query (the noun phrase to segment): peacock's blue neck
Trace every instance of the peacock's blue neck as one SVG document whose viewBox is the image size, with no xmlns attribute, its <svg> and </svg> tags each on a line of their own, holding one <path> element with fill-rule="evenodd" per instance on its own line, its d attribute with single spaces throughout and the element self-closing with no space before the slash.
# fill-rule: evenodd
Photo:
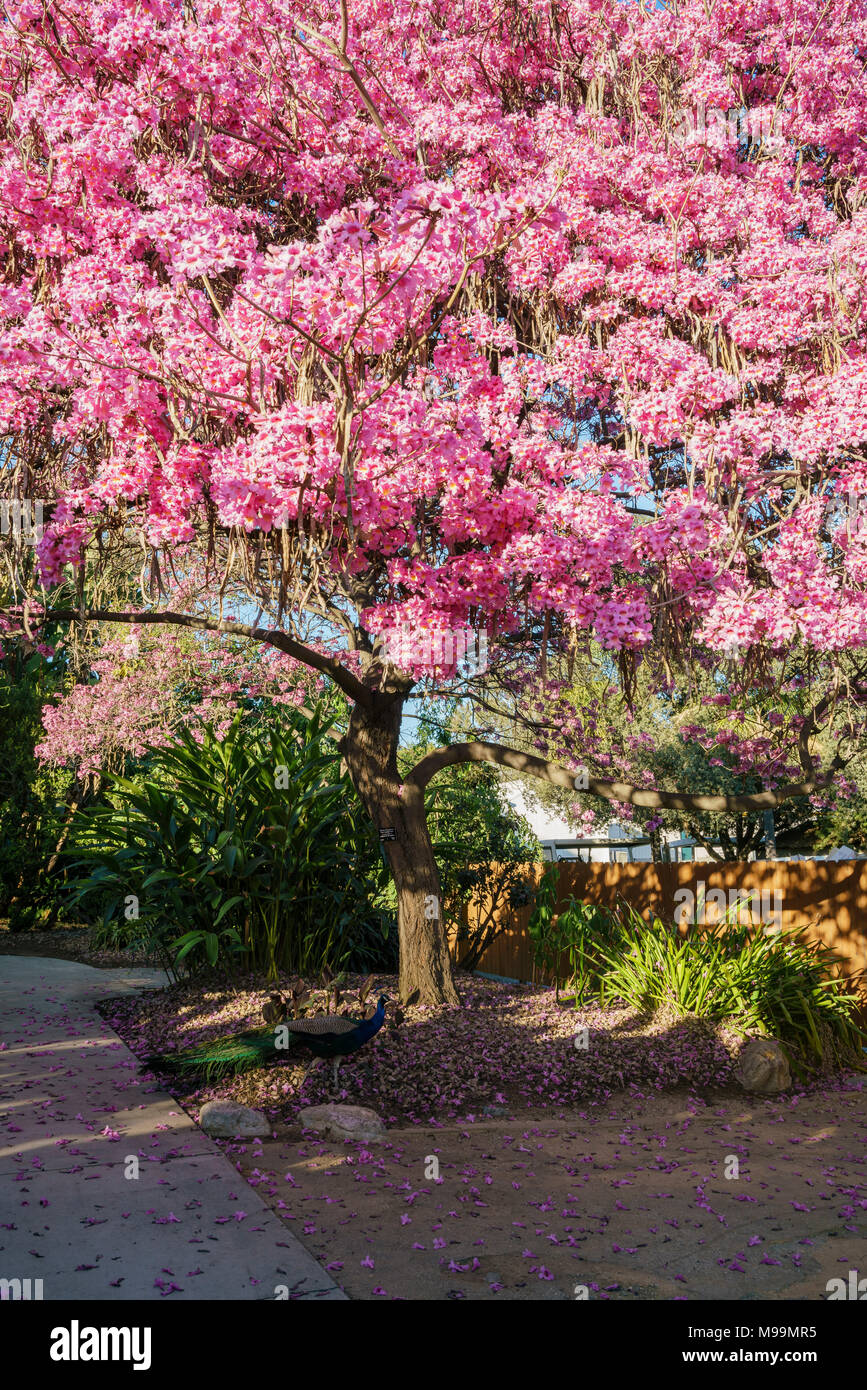
<svg viewBox="0 0 867 1390">
<path fill-rule="evenodd" d="M 356 1035 L 361 1041 L 366 1041 L 378 1031 L 384 1022 L 385 1012 L 385 1007 L 384 1003 L 381 999 L 374 1014 L 371 1018 L 360 1023 L 357 1028 Z"/>
</svg>

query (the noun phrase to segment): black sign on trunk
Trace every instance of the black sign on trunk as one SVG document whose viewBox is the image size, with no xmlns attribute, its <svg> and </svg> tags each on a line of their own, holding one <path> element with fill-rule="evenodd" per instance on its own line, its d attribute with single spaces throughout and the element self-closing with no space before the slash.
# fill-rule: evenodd
<svg viewBox="0 0 867 1390">
<path fill-rule="evenodd" d="M 396 838 L 396 832 L 394 827 L 381 827 L 379 830 L 379 835 L 380 841 L 394 841 Z"/>
</svg>

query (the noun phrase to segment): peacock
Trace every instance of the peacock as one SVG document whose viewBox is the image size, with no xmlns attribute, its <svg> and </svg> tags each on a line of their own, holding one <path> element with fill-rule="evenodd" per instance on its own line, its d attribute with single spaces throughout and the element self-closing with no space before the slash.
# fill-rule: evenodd
<svg viewBox="0 0 867 1390">
<path fill-rule="evenodd" d="M 331 1059 L 333 1064 L 333 1087 L 336 1093 L 340 1059 L 358 1050 L 378 1032 L 385 1020 L 386 995 L 381 995 L 371 1017 L 358 1020 L 335 1014 L 321 1014 L 308 1018 L 286 1018 L 286 1005 L 281 995 L 272 995 L 262 1012 L 271 1027 L 198 1045 L 177 1054 L 157 1054 L 142 1059 L 142 1066 L 151 1070 L 160 1070 L 177 1075 L 200 1070 L 208 1081 L 285 1059 L 292 1046 L 306 1048 L 315 1055 L 301 1082 L 301 1090 L 310 1072 L 323 1059 Z"/>
</svg>

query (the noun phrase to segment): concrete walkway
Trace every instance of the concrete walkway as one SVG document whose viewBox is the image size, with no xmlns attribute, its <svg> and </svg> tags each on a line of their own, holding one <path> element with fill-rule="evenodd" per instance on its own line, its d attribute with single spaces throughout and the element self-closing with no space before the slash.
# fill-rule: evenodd
<svg viewBox="0 0 867 1390">
<path fill-rule="evenodd" d="M 48 958 L 0 956 L 0 1279 L 42 1279 L 43 1299 L 106 1300 L 274 1300 L 278 1298 L 346 1298 L 343 1293 L 175 1100 L 140 1076 L 137 1059 L 93 1007 L 97 1000 L 165 984 L 163 972 L 143 969 L 99 970 L 73 962 Z"/>
</svg>

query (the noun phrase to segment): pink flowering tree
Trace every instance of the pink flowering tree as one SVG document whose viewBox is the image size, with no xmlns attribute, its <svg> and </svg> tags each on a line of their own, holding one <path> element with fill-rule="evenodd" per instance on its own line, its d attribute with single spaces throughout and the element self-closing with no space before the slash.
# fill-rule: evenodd
<svg viewBox="0 0 867 1390">
<path fill-rule="evenodd" d="M 537 781 L 529 797 L 569 820 L 577 836 L 603 834 L 613 815 L 635 834 L 649 836 L 654 860 L 663 859 L 662 827 L 688 833 L 716 859 L 744 860 L 753 853 L 766 858 L 769 826 L 763 809 L 774 814 L 776 849 L 797 848 L 838 822 L 862 796 L 858 783 L 840 770 L 851 761 L 844 748 L 864 749 L 864 711 L 844 699 L 834 718 L 815 719 L 814 696 L 801 676 L 763 680 L 741 662 L 697 665 L 686 679 L 667 689 L 643 663 L 637 667 L 632 701 L 624 702 L 622 686 L 598 659 L 594 668 L 585 656 L 582 673 L 561 659 L 558 679 L 549 671 L 547 682 L 516 680 L 493 696 L 489 693 L 484 706 L 500 739 L 566 763 L 578 741 L 585 766 L 601 777 L 617 777 L 638 788 L 717 797 L 716 811 L 702 807 L 691 797 L 675 810 L 662 803 L 618 802 Z M 812 793 L 751 809 L 728 799 L 785 787 L 803 775 L 800 742 L 805 719 L 812 716 L 809 744 L 816 767 L 839 769 L 833 778 L 821 777 Z"/>
<path fill-rule="evenodd" d="M 204 642 L 181 629 L 138 627 L 114 630 L 107 625 L 86 664 L 90 680 L 76 683 L 44 707 L 42 722 L 45 735 L 34 751 L 43 764 L 72 769 L 78 778 L 98 777 L 104 772 L 122 769 L 127 759 L 140 757 L 150 748 L 168 743 L 179 726 L 190 726 L 195 734 L 210 723 L 221 736 L 239 708 L 254 705 L 269 711 L 286 705 L 305 708 L 318 696 L 319 677 L 269 645 L 249 650 L 249 644 L 218 637 Z"/>
<path fill-rule="evenodd" d="M 422 793 L 446 764 L 487 759 L 571 788 L 588 751 L 580 735 L 534 753 L 478 736 L 429 752 L 402 781 L 395 757 L 406 699 L 421 687 L 462 689 L 454 634 L 487 642 L 487 667 L 466 677 L 484 721 L 482 683 L 539 681 L 592 639 L 628 697 L 638 661 L 660 688 L 733 663 L 754 683 L 809 682 L 816 697 L 791 723 L 800 776 L 744 798 L 679 794 L 594 775 L 588 789 L 611 802 L 680 809 L 758 809 L 819 788 L 848 757 L 848 748 L 817 764 L 816 736 L 861 699 L 867 674 L 867 533 L 858 501 L 867 472 L 867 94 L 863 58 L 865 0 L 682 1 L 674 10 L 614 0 L 382 4 L 377 0 L 141 0 L 8 0 L 0 33 L 0 223 L 6 259 L 0 294 L 0 420 L 4 497 L 47 499 L 38 586 L 25 566 L 7 565 L 6 631 L 38 638 L 39 620 L 157 624 L 231 633 L 277 649 L 337 684 L 353 705 L 343 750 L 358 792 L 381 830 L 398 891 L 402 994 L 455 1001 Z M 115 607 L 52 602 L 52 585 L 137 557 L 143 568 L 138 602 Z"/>
</svg>

